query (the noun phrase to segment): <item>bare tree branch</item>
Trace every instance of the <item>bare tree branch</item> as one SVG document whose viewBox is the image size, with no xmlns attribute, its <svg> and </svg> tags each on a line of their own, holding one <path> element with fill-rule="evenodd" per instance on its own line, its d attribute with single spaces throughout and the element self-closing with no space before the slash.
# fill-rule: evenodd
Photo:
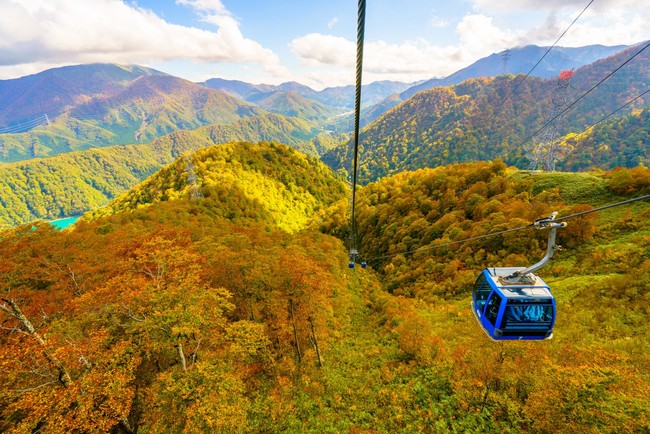
<svg viewBox="0 0 650 434">
<path fill-rule="evenodd" d="M 131 308 L 127 307 L 124 303 L 121 303 L 121 305 L 125 310 L 120 312 L 121 313 L 134 320 L 138 322 L 142 322 L 146 320 L 147 316 L 146 315 L 142 315 L 141 317 L 136 316 L 132 311 Z"/>
<path fill-rule="evenodd" d="M 194 365 L 196 361 L 197 354 L 201 343 L 202 342 L 202 338 L 199 338 L 192 354 L 192 365 Z"/>
<path fill-rule="evenodd" d="M 56 369 L 59 375 L 58 379 L 64 387 L 68 387 L 72 382 L 71 378 L 64 366 L 57 357 L 49 352 L 46 346 L 45 337 L 40 335 L 26 316 L 22 312 L 14 300 L 2 298 L 0 301 L 4 302 L 5 304 L 0 305 L 0 309 L 11 316 L 17 319 L 28 334 L 32 336 L 43 349 L 43 353 L 46 358 Z"/>
<path fill-rule="evenodd" d="M 76 290 L 72 292 L 75 295 L 79 295 L 83 292 L 78 283 L 74 272 L 71 268 L 69 264 L 67 265 L 68 275 L 72 281 Z"/>
<path fill-rule="evenodd" d="M 17 393 L 24 393 L 36 390 L 49 385 L 55 383 L 59 380 L 52 380 L 54 381 L 47 382 L 34 387 L 23 389 L 15 389 L 11 390 L 12 392 Z"/>
</svg>

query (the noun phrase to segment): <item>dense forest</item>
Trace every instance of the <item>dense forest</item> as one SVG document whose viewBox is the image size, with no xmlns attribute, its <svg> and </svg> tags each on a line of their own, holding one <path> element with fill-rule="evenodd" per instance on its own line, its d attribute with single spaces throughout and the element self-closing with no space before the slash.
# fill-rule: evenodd
<svg viewBox="0 0 650 434">
<path fill-rule="evenodd" d="M 0 339 L 0 431 L 13 432 L 511 432 L 644 432 L 650 430 L 647 392 L 650 387 L 650 298 L 650 205 L 642 201 L 569 220 L 558 241 L 564 248 L 541 274 L 553 289 L 558 303 L 558 320 L 552 341 L 493 343 L 483 333 L 468 308 L 473 278 L 487 265 L 526 265 L 538 259 L 545 247 L 544 233 L 518 232 L 470 243 L 448 243 L 521 225 L 556 210 L 565 215 L 650 192 L 650 170 L 642 167 L 593 173 L 530 175 L 499 162 L 462 164 L 401 174 L 360 189 L 359 234 L 369 269 L 348 269 L 344 243 L 348 235 L 345 190 L 323 166 L 285 146 L 233 144 L 187 154 L 130 193 L 112 202 L 106 215 L 94 214 L 61 233 L 44 223 L 22 226 L 0 232 Z M 251 176 L 258 174 L 273 178 L 284 202 L 313 215 L 289 227 L 264 206 L 266 196 L 249 196 L 262 185 Z M 228 159 L 243 171 L 218 178 Z M 224 201 L 219 188 L 226 178 L 232 195 Z"/>
<path fill-rule="evenodd" d="M 640 164 L 648 165 L 650 161 L 650 113 L 650 107 L 642 110 L 635 110 L 629 115 L 612 119 L 588 129 L 583 134 L 571 134 L 565 137 L 561 146 L 568 150 L 565 158 L 558 162 L 558 169 L 568 171 L 579 171 L 597 167 L 608 170 L 617 167 L 634 167 Z"/>
<path fill-rule="evenodd" d="M 525 154 L 525 145 L 537 138 L 530 136 L 547 124 L 555 101 L 566 99 L 560 106 L 569 110 L 557 121 L 559 139 L 568 135 L 567 139 L 583 131 L 643 93 L 650 84 L 650 50 L 644 51 L 592 92 L 587 92 L 638 51 L 640 47 L 633 47 L 615 55 L 576 70 L 565 91 L 558 91 L 558 79 L 547 80 L 519 75 L 502 75 L 495 77 L 471 79 L 456 85 L 422 91 L 388 111 L 363 130 L 360 136 L 361 152 L 359 177 L 363 183 L 377 180 L 384 176 L 404 171 L 470 161 L 487 161 L 501 157 L 506 163 L 526 169 L 530 163 Z M 349 142 L 323 155 L 323 161 L 338 172 L 346 173 L 352 157 L 352 146 Z M 626 167 L 633 167 L 648 158 L 647 148 L 631 147 L 626 150 L 623 162 Z M 557 164 L 568 168 L 590 151 L 588 147 L 573 149 L 572 155 L 564 156 Z M 618 111 L 617 116 L 629 114 L 633 109 L 647 107 L 647 97 L 638 99 L 624 110 Z M 598 159 L 593 165 L 580 164 L 583 169 L 612 168 L 610 163 Z M 569 109 L 569 105 L 582 96 L 580 101 Z"/>
<path fill-rule="evenodd" d="M 52 124 L 23 134 L 0 134 L 0 385 L 0 433 L 202 433 L 206 432 L 313 433 L 646 433 L 650 432 L 650 230 L 649 107 L 642 97 L 613 113 L 650 85 L 649 49 L 583 99 L 557 124 L 561 149 L 556 172 L 529 171 L 522 140 L 545 123 L 557 98 L 558 81 L 505 74 L 422 91 L 402 103 L 399 83 L 385 82 L 366 87 L 376 105 L 364 111 L 356 218 L 359 258 L 369 266 L 348 268 L 350 229 L 350 190 L 345 180 L 351 159 L 349 118 L 335 115 L 351 102 L 352 86 L 315 91 L 296 82 L 269 87 L 219 79 L 204 84 L 229 88 L 228 94 L 145 68 L 104 65 L 62 68 L 24 78 L 1 104 L 16 102 L 0 119 L 21 123 L 29 113 L 30 96 L 53 113 Z M 538 273 L 552 289 L 557 303 L 557 319 L 552 340 L 492 342 L 470 312 L 471 289 L 478 274 L 488 266 L 528 266 L 542 258 L 547 247 L 547 233 L 528 226 L 555 211 L 568 225 L 558 230 L 557 253 Z M 633 48 L 574 71 L 566 96 L 571 102 L 640 49 Z M 72 227 L 61 231 L 41 220 L 83 215 Z"/>
<path fill-rule="evenodd" d="M 301 229 L 314 213 L 345 197 L 346 187 L 326 166 L 316 159 L 297 152 L 285 145 L 261 142 L 257 144 L 239 142 L 220 145 L 200 150 L 192 155 L 188 154 L 155 174 L 139 185 L 112 201 L 105 207 L 88 214 L 87 218 L 97 218 L 101 216 L 131 211 L 160 202 L 187 197 L 210 199 L 211 213 L 206 209 L 201 211 L 216 217 L 227 218 L 238 223 L 244 221 L 264 221 L 272 223 L 275 227 L 291 232 Z"/>
<path fill-rule="evenodd" d="M 53 219 L 80 214 L 104 205 L 111 199 L 131 188 L 187 151 L 192 151 L 219 143 L 224 143 L 237 140 L 258 141 L 275 141 L 292 145 L 311 155 L 315 155 L 320 146 L 327 146 L 327 138 L 310 142 L 304 142 L 312 135 L 313 125 L 296 118 L 287 118 L 280 115 L 268 114 L 244 119 L 229 125 L 213 125 L 190 131 L 180 131 L 159 138 L 148 144 L 110 147 L 66 154 L 50 158 L 0 165 L 0 228 L 25 223 L 37 219 Z"/>
</svg>

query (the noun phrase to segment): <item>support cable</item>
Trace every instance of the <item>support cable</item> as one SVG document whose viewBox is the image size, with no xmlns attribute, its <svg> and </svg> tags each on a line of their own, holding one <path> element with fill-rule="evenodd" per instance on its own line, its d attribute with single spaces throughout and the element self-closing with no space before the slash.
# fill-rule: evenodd
<svg viewBox="0 0 650 434">
<path fill-rule="evenodd" d="M 573 107 L 586 96 L 608 79 L 615 73 L 622 68 L 645 50 L 650 46 L 650 42 L 649 42 L 636 53 L 615 69 L 575 100 L 563 110 L 555 116 L 526 138 L 518 145 L 514 148 L 518 148 L 522 146 L 530 140 L 541 131 L 549 126 L 553 122 Z"/>
<path fill-rule="evenodd" d="M 517 90 L 524 82 L 529 76 L 532 72 L 543 60 L 556 45 L 559 42 L 575 23 L 592 4 L 594 0 L 591 0 L 580 13 L 573 21 L 556 40 L 551 47 L 549 47 L 542 57 L 538 60 L 536 64 L 528 71 L 524 77 L 504 99 L 494 112 L 488 121 L 488 123 L 493 119 L 507 101 Z"/>
<path fill-rule="evenodd" d="M 365 16 L 366 4 L 365 0 L 359 0 L 358 5 L 357 37 L 356 80 L 354 130 L 353 172 L 352 183 L 351 214 L 351 235 L 350 258 L 351 264 L 353 265 L 358 254 L 358 247 L 355 209 L 356 201 L 356 193 L 358 170 L 359 133 L 362 75 L 363 53 L 365 24 Z"/>
<path fill-rule="evenodd" d="M 428 246 L 415 249 L 394 254 L 371 257 L 367 260 L 372 260 L 385 259 L 397 256 L 424 251 L 432 250 L 457 244 L 472 242 L 496 236 L 519 231 L 539 226 L 534 221 L 533 223 L 515 228 L 490 233 L 479 236 L 467 238 L 433 246 Z M 650 200 L 650 194 L 611 204 L 581 212 L 558 218 L 553 221 L 557 222 L 561 222 L 588 214 L 623 205 L 645 200 Z"/>
</svg>

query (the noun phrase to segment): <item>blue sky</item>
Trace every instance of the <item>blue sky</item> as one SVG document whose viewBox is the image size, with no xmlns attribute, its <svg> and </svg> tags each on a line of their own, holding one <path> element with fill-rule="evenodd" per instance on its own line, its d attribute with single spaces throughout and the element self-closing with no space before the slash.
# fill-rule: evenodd
<svg viewBox="0 0 650 434">
<path fill-rule="evenodd" d="M 353 83 L 357 3 L 353 0 L 0 0 L 0 79 L 13 78 L 64 65 L 97 62 L 146 65 L 194 81 L 217 77 L 272 84 L 295 80 L 318 89 Z M 590 0 L 468 0 L 446 1 L 418 0 L 368 0 L 367 6 L 364 81 L 393 80 L 408 82 L 448 75 L 491 53 L 526 44 L 551 45 Z M 650 0 L 594 0 L 585 13 L 558 45 L 566 46 L 634 44 L 650 38 Z"/>
</svg>

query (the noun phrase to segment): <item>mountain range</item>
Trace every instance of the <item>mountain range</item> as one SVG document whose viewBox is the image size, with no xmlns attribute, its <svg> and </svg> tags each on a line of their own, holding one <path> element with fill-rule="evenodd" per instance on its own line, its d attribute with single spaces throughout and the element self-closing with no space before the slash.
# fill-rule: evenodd
<svg viewBox="0 0 650 434">
<path fill-rule="evenodd" d="M 590 64 L 596 61 L 610 56 L 630 47 L 625 45 L 611 46 L 595 45 L 580 47 L 543 47 L 532 45 L 505 50 L 499 53 L 494 53 L 444 78 L 435 78 L 411 87 L 400 94 L 401 100 L 406 100 L 418 92 L 440 86 L 448 86 L 460 83 L 471 78 L 496 76 L 502 74 L 526 74 L 531 71 L 531 76 L 548 79 L 557 77 L 560 71 L 574 69 Z"/>
<path fill-rule="evenodd" d="M 643 98 L 643 91 L 650 87 L 650 50 L 635 46 L 576 70 L 564 88 L 555 80 L 545 80 L 540 78 L 508 75 L 466 80 L 461 84 L 422 91 L 387 112 L 361 132 L 360 179 L 364 182 L 374 181 L 389 174 L 426 167 L 435 167 L 455 162 L 489 160 L 500 157 L 510 164 L 527 167 L 527 149 L 535 144 L 535 133 L 546 128 L 557 100 L 562 98 L 559 108 L 566 113 L 554 124 L 557 129 L 558 139 L 569 133 L 579 133 L 616 111 L 619 116 L 630 113 L 632 109 L 646 106 L 649 100 Z M 324 154 L 323 160 L 336 170 L 346 172 L 351 158 L 351 142 Z M 647 144 L 636 147 L 635 156 L 629 155 L 634 161 L 647 161 L 650 157 Z M 623 64 L 610 81 L 604 79 Z M 579 155 L 588 150 L 574 149 L 573 153 Z M 624 64 L 637 53 L 633 60 Z"/>
<path fill-rule="evenodd" d="M 302 96 L 319 102 L 340 110 L 348 111 L 354 108 L 355 89 L 353 85 L 334 87 L 329 87 L 319 91 L 295 82 L 289 82 L 278 85 L 272 85 L 260 84 L 256 85 L 236 80 L 230 80 L 215 78 L 201 83 L 208 87 L 228 93 L 247 101 L 254 101 L 261 95 L 267 95 L 278 92 L 294 92 Z M 393 81 L 379 81 L 362 86 L 362 106 L 369 106 L 377 103 L 394 93 L 399 93 L 411 87 L 415 83 L 405 83 Z"/>
<path fill-rule="evenodd" d="M 300 148 L 305 139 L 311 135 L 311 126 L 304 121 L 273 114 L 266 114 L 243 119 L 230 125 L 211 125 L 191 131 L 178 131 L 156 139 L 147 144 L 104 147 L 63 154 L 53 157 L 0 165 L 0 228 L 12 226 L 37 219 L 54 219 L 81 214 L 89 210 L 98 208 L 125 191 L 135 186 L 186 152 L 221 143 L 243 140 L 256 142 L 261 141 L 272 141 L 289 144 L 302 149 L 305 153 L 316 154 L 312 148 Z"/>
<path fill-rule="evenodd" d="M 76 105 L 85 103 L 94 96 L 101 96 L 108 97 L 122 92 L 135 80 L 142 77 L 152 75 L 158 75 L 162 76 L 167 74 L 148 68 L 132 65 L 127 66 L 112 64 L 94 64 L 88 65 L 70 66 L 46 70 L 40 73 L 10 80 L 0 80 L 0 127 L 6 128 L 30 122 L 38 116 L 47 114 L 50 119 L 54 119 Z"/>
<path fill-rule="evenodd" d="M 123 136 L 157 137 L 145 143 L 122 144 L 75 151 L 51 141 L 43 153 L 60 155 L 0 163 L 0 399 L 0 432 L 114 432 L 182 432 L 341 433 L 446 432 L 550 433 L 650 432 L 650 338 L 650 219 L 649 118 L 650 52 L 634 47 L 577 69 L 569 81 L 503 74 L 420 91 L 380 116 L 361 133 L 361 176 L 352 225 L 347 172 L 350 135 L 325 130 L 323 103 L 304 96 L 300 85 L 248 95 L 277 114 L 230 94 L 161 74 L 117 72 L 126 79 L 100 95 L 86 89 L 52 121 L 50 128 L 99 113 L 115 120 L 90 124 L 118 137 L 117 128 L 126 128 Z M 551 287 L 557 309 L 553 340 L 495 343 L 486 337 L 469 309 L 477 275 L 487 268 L 530 266 L 547 252 L 548 234 L 532 223 L 555 213 L 567 226 L 558 229 L 556 255 L 537 274 Z M 526 171 L 526 139 L 545 128 L 550 114 L 567 108 L 556 127 L 561 169 L 586 172 Z M 74 226 L 63 231 L 36 220 L 83 214 Z M 1 134 L 0 153 L 17 152 L 22 134 Z M 348 266 L 350 247 L 368 267 Z M 136 119 L 140 109 L 152 116 L 122 123 L 116 115 Z M 77 135 L 73 127 L 59 136 L 61 142 Z M 179 124 L 191 128 L 164 133 Z M 34 134 L 32 147 L 44 146 Z"/>
<path fill-rule="evenodd" d="M 7 162 L 52 156 L 63 153 L 118 144 L 146 143 L 160 136 L 177 130 L 192 129 L 211 124 L 227 124 L 243 118 L 265 113 L 265 110 L 220 92 L 205 88 L 188 81 L 173 76 L 157 74 L 141 74 L 124 84 L 94 88 L 81 84 L 73 97 L 67 90 L 62 93 L 62 101 L 49 116 L 49 122 L 24 133 L 0 135 L 0 160 Z M 69 71 L 59 71 L 55 78 L 70 71 L 73 77 L 87 71 L 91 78 L 97 75 L 104 77 L 122 69 L 109 65 L 91 65 L 87 66 L 68 67 Z M 24 107 L 19 111 L 24 112 L 28 109 Z"/>
<path fill-rule="evenodd" d="M 146 178 L 179 155 L 174 149 L 188 150 L 237 140 L 270 141 L 288 144 L 310 155 L 323 155 L 323 161 L 344 175 L 349 166 L 349 135 L 326 131 L 328 118 L 343 122 L 346 116 L 336 116 L 341 110 L 304 96 L 319 93 L 294 82 L 276 87 L 250 85 L 242 82 L 214 81 L 223 91 L 213 89 L 147 69 L 109 65 L 88 65 L 54 70 L 10 82 L 27 88 L 26 83 L 66 82 L 76 100 L 58 104 L 63 111 L 52 123 L 21 134 L 0 134 L 0 162 L 24 161 L 2 165 L 2 225 L 11 225 L 39 218 L 51 219 L 77 214 L 98 206 Z M 361 133 L 360 181 L 369 182 L 392 173 L 459 162 L 503 157 L 507 163 L 528 167 L 524 138 L 543 127 L 557 97 L 558 81 L 505 74 L 422 91 L 402 103 L 397 93 L 386 99 L 392 102 L 375 113 L 379 118 Z M 572 108 L 558 125 L 558 139 L 563 139 L 563 160 L 557 162 L 557 168 L 585 170 L 594 166 L 611 169 L 613 162 L 631 167 L 649 160 L 643 124 L 647 111 L 631 111 L 647 104 L 641 97 L 598 127 L 587 139 L 580 132 L 640 94 L 650 81 L 648 52 L 642 53 Z M 569 102 L 586 91 L 640 49 L 633 47 L 574 71 L 565 98 Z M 624 135 L 621 125 L 636 125 L 635 133 Z M 177 129 L 187 129 L 185 134 L 176 133 L 154 139 Z M 89 80 L 74 79 L 86 69 Z M 93 152 L 94 147 L 108 147 L 105 153 Z M 587 48 L 585 58 L 600 51 Z M 346 94 L 346 87 L 327 92 Z M 621 139 L 608 144 L 607 135 Z M 140 143 L 122 151 L 118 146 Z M 54 155 L 82 151 L 69 157 Z M 192 130 L 208 123 L 206 129 Z M 375 83 L 378 90 L 386 83 Z M 399 104 L 382 114 L 392 104 Z M 114 73 L 116 82 L 108 79 Z"/>
<path fill-rule="evenodd" d="M 542 47 L 530 45 L 530 46 L 512 48 L 499 53 L 494 53 L 444 78 L 433 78 L 414 85 L 400 93 L 393 94 L 372 106 L 366 107 L 362 110 L 360 125 L 363 127 L 370 124 L 384 113 L 421 91 L 437 87 L 452 86 L 471 78 L 490 77 L 506 74 L 529 74 L 534 77 L 549 79 L 557 76 L 563 70 L 569 70 L 590 64 L 600 59 L 608 57 L 629 47 L 624 45 L 614 46 L 595 45 L 576 48 L 558 47 Z M 347 120 L 336 123 L 330 127 L 337 131 L 349 125 L 351 121 Z"/>
</svg>

